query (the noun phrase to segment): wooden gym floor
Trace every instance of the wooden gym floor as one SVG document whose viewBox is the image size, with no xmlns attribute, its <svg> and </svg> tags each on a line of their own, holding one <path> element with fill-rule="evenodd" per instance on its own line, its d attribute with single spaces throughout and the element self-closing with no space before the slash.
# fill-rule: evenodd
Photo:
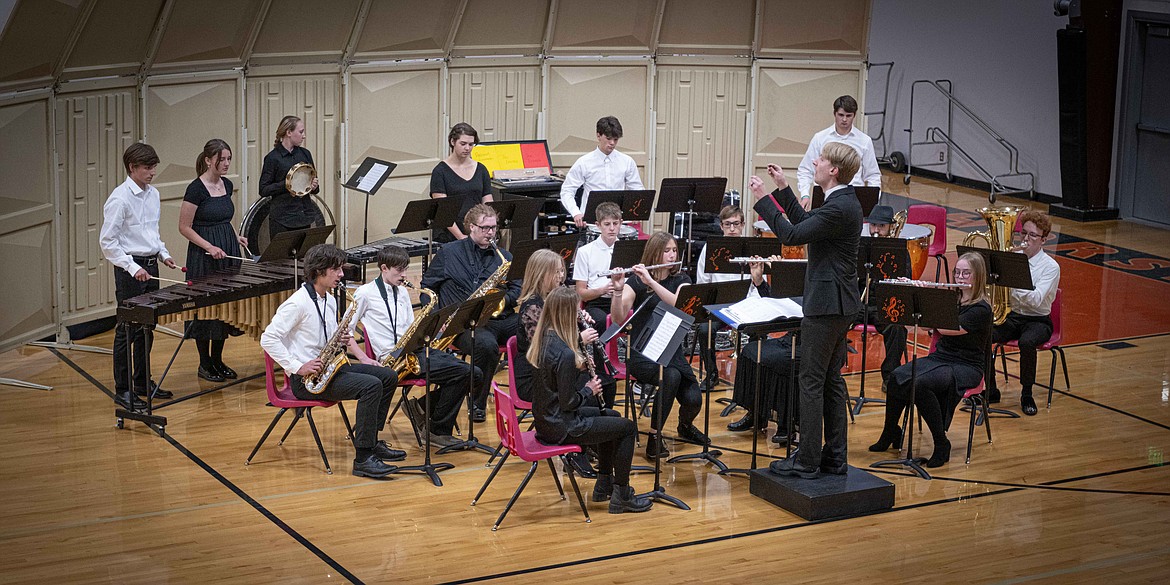
<svg viewBox="0 0 1170 585">
<path fill-rule="evenodd" d="M 169 421 L 162 437 L 137 422 L 114 428 L 110 356 L 26 347 L 3 355 L 0 375 L 53 385 L 53 391 L 0 388 L 0 500 L 2 507 L 0 581 L 8 583 L 81 582 L 524 582 L 745 582 L 762 578 L 780 582 L 900 581 L 917 582 L 1164 582 L 1170 553 L 1170 477 L 1163 463 L 1170 446 L 1170 306 L 1170 240 L 1164 231 L 1118 221 L 1083 226 L 1059 220 L 1049 247 L 1062 266 L 1065 297 L 1065 340 L 1072 385 L 1034 418 L 993 420 L 993 445 L 976 436 L 972 464 L 964 465 L 967 417 L 958 414 L 950 433 L 953 459 L 928 482 L 898 471 L 875 471 L 897 485 L 896 508 L 882 514 L 809 523 L 750 495 L 746 478 L 720 476 L 697 462 L 664 466 L 663 482 L 669 493 L 689 503 L 691 512 L 658 504 L 647 514 L 610 516 L 601 503 L 589 506 L 593 522 L 585 525 L 574 501 L 559 500 L 546 467 L 542 467 L 497 533 L 489 529 L 528 467 L 511 459 L 476 507 L 467 505 L 488 474 L 486 455 L 466 452 L 435 458 L 457 466 L 441 474 L 441 489 L 413 474 L 376 482 L 350 476 L 351 449 L 335 410 L 315 415 L 335 474 L 327 475 L 303 422 L 282 447 L 272 437 L 249 467 L 243 461 L 275 413 L 265 402 L 262 360 L 256 342 L 241 337 L 229 341 L 226 361 L 241 373 L 241 381 L 216 387 L 195 378 L 195 349 L 184 348 L 163 385 L 185 399 L 159 410 Z M 951 207 L 949 238 L 952 250 L 967 229 L 982 229 L 971 210 L 986 204 L 985 194 L 917 178 L 907 187 L 898 175 L 886 174 L 886 189 L 898 195 Z M 865 450 L 880 432 L 883 408 L 868 405 L 850 429 L 851 464 L 861 467 L 886 456 Z M 732 467 L 749 464 L 751 435 L 729 433 L 715 408 L 710 433 Z M 384 437 L 409 452 L 408 464 L 422 462 L 404 417 L 398 416 Z M 178 341 L 160 334 L 152 357 L 160 370 Z M 1018 383 L 1004 385 L 1004 407 L 1018 411 Z M 785 453 L 762 440 L 761 465 Z M 632 482 L 641 492 L 652 488 L 653 477 L 638 473 Z M 475 429 L 482 442 L 496 444 L 491 424 Z M 109 348 L 112 332 L 83 341 Z M 880 361 L 881 343 L 873 341 L 870 368 Z M 866 394 L 881 394 L 871 369 Z M 1040 358 L 1039 378 L 1047 380 L 1047 353 Z M 696 447 L 675 442 L 674 452 L 694 452 Z M 846 377 L 855 394 L 859 376 Z"/>
</svg>

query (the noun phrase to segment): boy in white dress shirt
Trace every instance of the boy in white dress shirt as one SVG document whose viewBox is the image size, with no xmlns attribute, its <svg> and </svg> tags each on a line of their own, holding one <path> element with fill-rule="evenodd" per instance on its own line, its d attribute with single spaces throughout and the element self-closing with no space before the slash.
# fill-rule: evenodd
<svg viewBox="0 0 1170 585">
<path fill-rule="evenodd" d="M 366 338 L 376 356 L 370 359 L 351 337 L 350 350 L 364 364 L 380 367 L 383 360 L 393 351 L 414 322 L 414 311 L 409 293 L 402 289 L 410 259 L 406 251 L 396 246 L 386 246 L 377 253 L 376 260 L 380 273 L 378 278 L 361 286 L 353 296 L 357 307 L 351 323 L 351 334 L 360 321 L 363 326 Z M 473 366 L 473 383 L 468 385 L 468 365 L 447 351 L 431 350 L 429 371 L 430 381 L 435 387 L 431 395 L 431 414 L 429 422 L 424 425 L 425 409 L 417 398 L 410 398 L 403 409 L 418 433 L 430 433 L 432 445 L 443 447 L 459 442 L 452 434 L 461 401 L 471 388 L 477 387 L 482 376 L 480 369 Z M 420 350 L 415 353 L 420 365 L 419 377 L 426 376 L 428 372 L 426 352 Z"/>
<path fill-rule="evenodd" d="M 622 224 L 621 208 L 614 202 L 604 202 L 597 206 L 595 213 L 600 235 L 597 239 L 581 247 L 577 251 L 573 266 L 573 278 L 576 290 L 582 300 L 585 309 L 594 320 L 593 325 L 599 335 L 604 332 L 606 316 L 609 312 L 612 296 L 615 286 L 609 277 L 593 275 L 610 269 L 614 249 Z"/>
<path fill-rule="evenodd" d="M 353 464 L 353 475 L 377 478 L 385 477 L 397 469 L 385 462 L 405 459 L 405 452 L 390 448 L 386 442 L 377 440 L 378 433 L 384 426 L 397 380 L 395 372 L 388 368 L 359 364 L 342 365 L 320 394 L 312 394 L 306 389 L 303 378 L 321 370 L 324 365 L 319 357 L 326 344 L 338 327 L 337 302 L 329 292 L 341 282 L 346 253 L 331 244 L 319 244 L 309 249 L 304 259 L 305 282 L 295 293 L 282 303 L 261 337 L 260 345 L 285 371 L 295 396 L 303 400 L 358 400 L 353 428 L 356 455 Z M 343 343 L 348 346 L 352 339 L 347 331 L 340 336 Z"/>
<path fill-rule="evenodd" d="M 623 134 L 621 123 L 614 116 L 607 116 L 598 120 L 596 127 L 598 148 L 582 156 L 572 165 L 561 188 L 560 200 L 578 228 L 585 228 L 584 213 L 588 202 L 589 192 L 596 190 L 640 190 L 644 188 L 635 162 L 631 157 L 615 150 L 617 143 Z M 576 202 L 576 193 L 579 188 L 583 189 L 580 202 Z"/>
<path fill-rule="evenodd" d="M 118 306 L 127 299 L 159 289 L 158 264 L 160 260 L 173 270 L 176 266 L 160 236 L 158 227 L 161 210 L 159 191 L 151 185 L 159 159 L 155 150 L 146 143 L 135 143 L 126 149 L 122 158 L 128 178 L 111 192 L 103 207 L 103 221 L 99 241 L 104 258 L 114 266 L 115 293 Z M 157 387 L 147 379 L 146 360 L 153 343 L 153 335 L 151 329 L 137 328 L 129 337 L 125 328 L 119 325 L 116 329 L 113 350 L 113 369 L 117 403 L 131 409 L 143 408 L 146 404 L 136 396 L 147 396 L 153 388 L 154 398 L 167 399 L 172 397 L 172 393 Z M 133 385 L 126 354 L 132 342 L 133 346 Z"/>
<path fill-rule="evenodd" d="M 815 134 L 810 141 L 809 146 L 797 170 L 799 204 L 807 211 L 811 206 L 811 194 L 814 182 L 814 162 L 820 155 L 825 145 L 830 142 L 841 142 L 853 148 L 861 157 L 861 167 L 849 184 L 855 186 L 872 186 L 881 187 L 881 174 L 877 162 L 872 139 L 868 135 L 854 127 L 854 122 L 858 109 L 858 104 L 852 96 L 844 95 L 836 99 L 833 105 L 835 121 L 833 125 Z"/>
</svg>

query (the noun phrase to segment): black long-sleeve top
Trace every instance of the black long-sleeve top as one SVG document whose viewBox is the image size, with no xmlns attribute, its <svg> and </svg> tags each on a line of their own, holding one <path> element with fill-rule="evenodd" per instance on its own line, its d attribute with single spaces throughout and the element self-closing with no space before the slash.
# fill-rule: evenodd
<svg viewBox="0 0 1170 585">
<path fill-rule="evenodd" d="M 588 381 L 588 370 L 576 368 L 575 354 L 563 340 L 553 331 L 548 331 L 545 337 L 539 366 L 533 379 L 533 411 L 537 439 L 546 444 L 561 444 L 567 437 L 580 436 L 592 426 L 592 417 L 584 416 L 578 410 L 586 405 L 592 393 L 585 385 Z"/>
<path fill-rule="evenodd" d="M 259 182 L 259 195 L 272 198 L 269 217 L 284 226 L 291 228 L 302 228 L 310 226 L 318 213 L 316 206 L 310 197 L 293 197 L 285 187 L 285 180 L 290 168 L 299 163 L 314 164 L 312 156 L 307 149 L 298 146 L 289 151 L 278 145 L 264 157 Z M 311 194 L 320 193 L 319 188 Z"/>
<path fill-rule="evenodd" d="M 480 248 L 470 237 L 446 244 L 436 253 L 421 281 L 421 286 L 435 292 L 440 296 L 438 305 L 440 309 L 452 304 L 462 303 L 501 266 L 502 262 L 494 247 Z M 506 307 L 501 316 L 509 316 L 514 310 L 521 291 L 521 280 L 506 282 Z M 511 261 L 512 257 L 508 251 L 500 250 L 506 260 Z"/>
</svg>

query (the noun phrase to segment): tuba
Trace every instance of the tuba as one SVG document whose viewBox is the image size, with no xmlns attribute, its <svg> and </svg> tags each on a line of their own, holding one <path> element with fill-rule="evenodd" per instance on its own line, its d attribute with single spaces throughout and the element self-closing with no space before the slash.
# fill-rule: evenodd
<svg viewBox="0 0 1170 585">
<path fill-rule="evenodd" d="M 302 197 L 308 195 L 312 191 L 311 186 L 313 179 L 317 178 L 317 174 L 314 166 L 308 163 L 301 162 L 292 166 L 286 175 L 285 180 L 285 186 L 287 191 L 294 197 Z"/>
<path fill-rule="evenodd" d="M 419 289 L 420 296 L 426 294 L 430 298 L 427 304 L 415 313 L 413 321 L 406 331 L 399 339 L 398 343 L 382 362 L 383 366 L 393 369 L 397 372 L 399 380 L 405 379 L 416 376 L 422 371 L 416 354 L 403 352 L 404 346 L 413 335 L 419 323 L 430 314 L 431 310 L 436 306 L 438 298 L 436 294 L 427 288 Z M 405 281 L 404 285 L 410 288 L 415 288 L 409 281 Z"/>
<path fill-rule="evenodd" d="M 333 377 L 341 367 L 350 363 L 348 358 L 346 345 L 341 343 L 342 335 L 349 330 L 349 326 L 357 307 L 357 303 L 351 303 L 334 333 L 329 339 L 318 356 L 322 363 L 322 369 L 315 373 L 306 376 L 302 379 L 307 391 L 315 395 L 324 391 Z"/>
<path fill-rule="evenodd" d="M 493 274 L 489 277 L 469 296 L 467 300 L 482 297 L 497 289 L 509 270 L 511 262 L 506 259 L 493 241 L 492 245 L 502 262 Z M 431 349 L 446 350 L 453 342 L 455 336 L 445 335 L 434 343 Z M 493 317 L 497 316 L 505 310 L 506 299 L 504 299 L 493 313 Z M 444 332 L 454 317 L 453 313 L 443 325 Z"/>
<path fill-rule="evenodd" d="M 977 212 L 983 217 L 989 228 L 986 232 L 975 231 L 970 233 L 964 238 L 963 246 L 969 246 L 976 240 L 983 239 L 990 249 L 998 251 L 1010 251 L 1012 247 L 1012 236 L 1018 214 L 1027 209 L 1023 207 L 1010 206 L 998 207 L 993 206 L 978 209 Z M 1010 304 L 1010 292 L 1008 288 L 988 284 L 988 293 L 992 300 L 994 323 L 998 325 L 1003 323 L 1011 309 Z"/>
</svg>

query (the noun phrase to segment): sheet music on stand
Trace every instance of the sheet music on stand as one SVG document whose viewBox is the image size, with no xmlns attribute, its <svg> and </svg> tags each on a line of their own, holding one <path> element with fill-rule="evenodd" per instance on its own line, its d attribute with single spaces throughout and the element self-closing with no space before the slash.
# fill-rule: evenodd
<svg viewBox="0 0 1170 585">
<path fill-rule="evenodd" d="M 369 194 L 374 194 L 397 167 L 396 163 L 380 160 L 368 156 L 359 166 L 343 187 Z"/>
<path fill-rule="evenodd" d="M 632 348 L 640 353 L 648 359 L 662 366 L 666 366 L 694 323 L 694 318 L 676 308 L 665 303 L 658 303 L 654 308 L 646 328 L 632 339 Z"/>
<path fill-rule="evenodd" d="M 721 310 L 724 316 L 735 322 L 729 324 L 735 327 L 746 324 L 765 323 L 779 319 L 803 318 L 803 307 L 790 298 L 779 298 L 763 297 L 749 299 L 741 301 Z"/>
</svg>

